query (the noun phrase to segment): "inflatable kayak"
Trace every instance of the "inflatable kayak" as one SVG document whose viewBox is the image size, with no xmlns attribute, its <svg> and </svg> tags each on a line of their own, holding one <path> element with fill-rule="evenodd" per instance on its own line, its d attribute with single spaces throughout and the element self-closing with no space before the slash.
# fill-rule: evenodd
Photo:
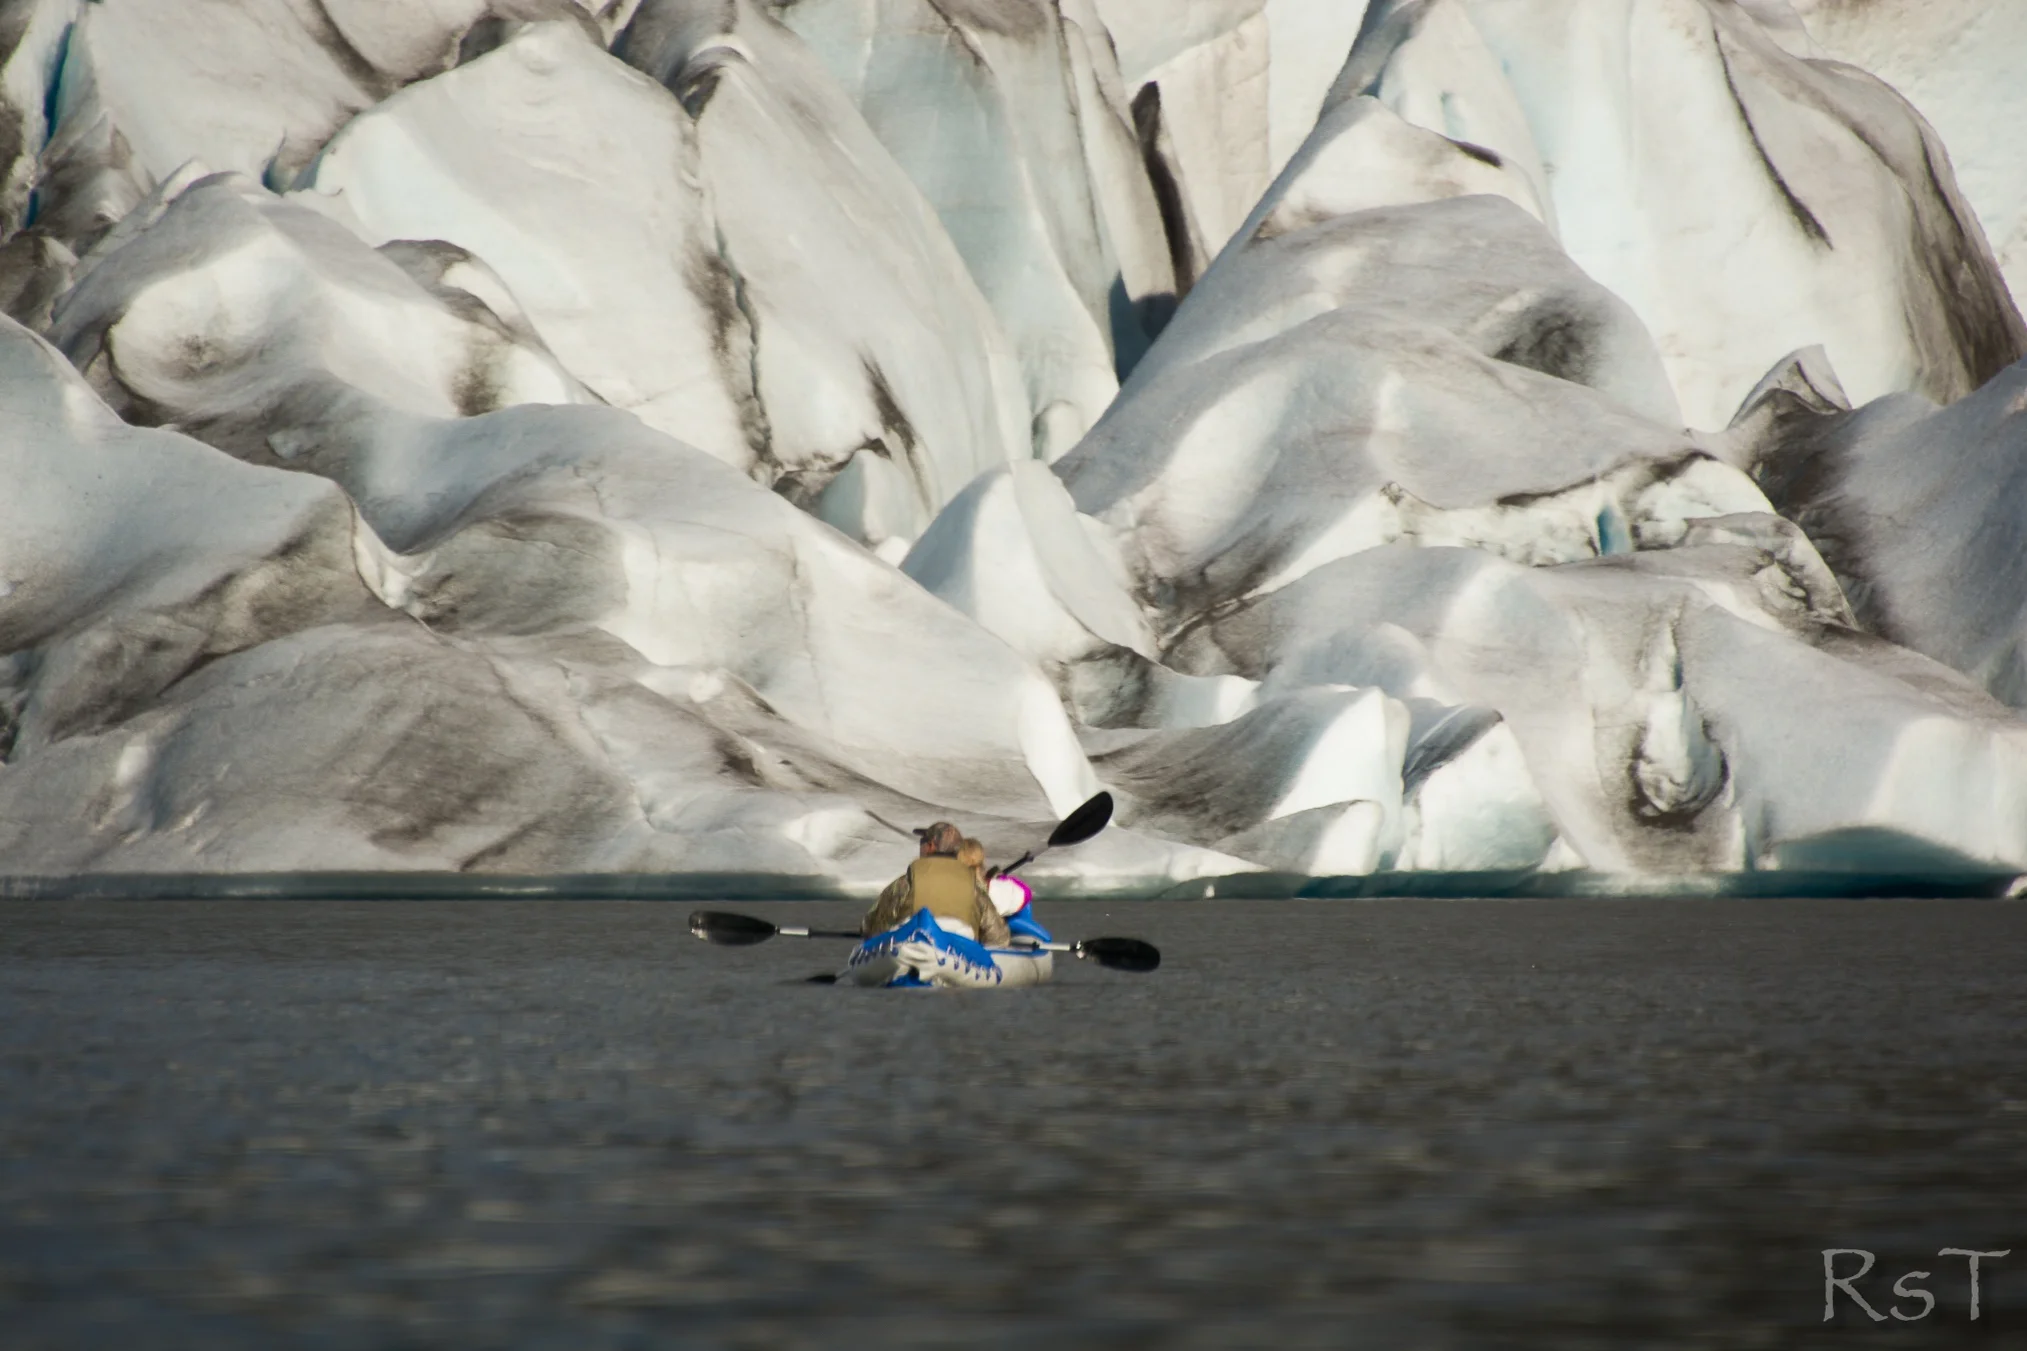
<svg viewBox="0 0 2027 1351">
<path fill-rule="evenodd" d="M 1054 954 L 1039 945 L 1053 941 L 1051 935 L 1031 917 L 1023 895 L 1021 904 L 1007 920 L 1012 939 L 1007 946 L 986 946 L 961 927 L 948 927 L 925 909 L 901 924 L 862 941 L 838 976 L 838 984 L 890 988 L 1011 988 L 1043 984 L 1053 976 Z"/>
<path fill-rule="evenodd" d="M 1054 953 L 1061 952 L 1115 970 L 1146 974 L 1160 967 L 1161 955 L 1152 945 L 1134 938 L 1102 937 L 1058 944 L 1027 912 L 1007 917 L 1012 940 L 1005 946 L 980 944 L 970 932 L 959 932 L 922 910 L 903 924 L 867 939 L 852 931 L 781 926 L 756 917 L 720 911 L 696 911 L 688 918 L 693 935 L 722 946 L 750 946 L 778 936 L 852 940 L 856 946 L 846 969 L 830 981 L 863 987 L 908 988 L 1008 988 L 1042 984 L 1054 974 Z"/>
</svg>

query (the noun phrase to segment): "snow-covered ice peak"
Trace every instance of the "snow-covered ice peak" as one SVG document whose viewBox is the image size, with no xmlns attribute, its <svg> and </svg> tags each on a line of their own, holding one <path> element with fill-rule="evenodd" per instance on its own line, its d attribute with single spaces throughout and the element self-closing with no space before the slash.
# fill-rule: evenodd
<svg viewBox="0 0 2027 1351">
<path fill-rule="evenodd" d="M 479 59 L 404 90 L 351 121 L 306 172 L 291 199 L 332 215 L 373 246 L 404 239 L 445 240 L 481 258 L 505 281 L 543 339 L 570 372 L 607 403 L 634 411 L 643 421 L 744 469 L 766 448 L 761 414 L 752 388 L 751 329 L 719 253 L 719 232 L 700 182 L 695 125 L 671 95 L 571 29 L 553 25 L 524 31 Z"/>
<path fill-rule="evenodd" d="M 331 220 L 276 196 L 239 174 L 202 177 L 175 195 L 145 228 L 107 240 L 56 308 L 48 335 L 130 421 L 169 422 L 245 459 L 283 461 L 371 438 L 375 420 L 398 414 L 471 415 L 514 404 L 594 401 L 547 351 L 500 281 L 483 262 L 447 243 L 397 243 L 375 252 Z"/>
<path fill-rule="evenodd" d="M 763 470 L 787 495 L 861 541 L 904 551 L 933 513 L 979 472 L 1030 454 L 1030 405 L 1005 337 L 954 246 L 919 192 L 800 39 L 748 4 L 715 8 L 646 0 L 621 36 L 616 50 L 675 92 L 694 124 L 700 189 L 712 212 L 716 260 L 740 320 Z"/>
<path fill-rule="evenodd" d="M 1788 350 L 1821 343 L 1858 400 L 1908 387 L 1945 401 L 1969 392 L 2027 351 L 2027 334 L 1936 134 L 1894 90 L 1855 68 L 1795 55 L 1791 28 L 1768 31 L 1751 8 L 1723 0 L 1377 0 L 1333 97 L 1370 92 L 1409 121 L 1485 149 L 1545 186 L 1555 231 L 1574 261 L 1632 305 L 1655 333 L 1690 424 L 1719 427 L 1764 370 Z"/>
</svg>

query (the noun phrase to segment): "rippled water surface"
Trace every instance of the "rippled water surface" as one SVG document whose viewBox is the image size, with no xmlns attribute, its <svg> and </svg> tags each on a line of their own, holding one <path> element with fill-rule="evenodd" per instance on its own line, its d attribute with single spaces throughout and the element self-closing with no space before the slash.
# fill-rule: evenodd
<svg viewBox="0 0 2027 1351">
<path fill-rule="evenodd" d="M 1986 902 L 1366 902 L 1057 904 L 1044 916 L 1066 937 L 1121 932 L 1160 943 L 1167 963 L 1150 977 L 1073 967 L 1042 990 L 975 995 L 859 992 L 802 983 L 842 957 L 837 945 L 785 940 L 746 950 L 710 949 L 686 936 L 684 906 L 612 903 L 0 903 L 0 1343 L 10 1348 L 889 1346 L 1745 1347 L 2027 1345 L 2027 904 Z M 1822 1248 L 1877 1252 L 1861 1291 L 1887 1313 L 1895 1275 L 1926 1269 L 1938 1305 L 1925 1321 L 1873 1323 L 1848 1305 L 1823 1325 Z M 1965 1263 L 1944 1246 L 2013 1252 L 1984 1264 L 1979 1322 L 1969 1322 Z M 785 922 L 833 924 L 847 907 L 745 906 Z"/>
</svg>

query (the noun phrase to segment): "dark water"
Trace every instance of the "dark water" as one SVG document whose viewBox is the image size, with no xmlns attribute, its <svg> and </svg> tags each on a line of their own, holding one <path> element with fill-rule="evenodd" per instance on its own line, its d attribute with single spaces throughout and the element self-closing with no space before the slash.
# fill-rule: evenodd
<svg viewBox="0 0 2027 1351">
<path fill-rule="evenodd" d="M 1044 990 L 967 996 L 856 992 L 798 983 L 836 958 L 836 946 L 786 940 L 747 950 L 710 949 L 685 935 L 683 906 L 646 904 L 16 903 L 0 905 L 0 1345 L 10 1348 L 861 1346 L 1714 1347 L 2027 1346 L 2027 905 L 1983 902 L 1462 902 L 1059 904 L 1047 916 L 1064 934 L 1133 933 L 1162 944 L 1168 963 L 1151 977 L 1074 967 Z M 1876 1325 L 1849 1305 L 1823 1325 L 1822 1250 L 1836 1246 L 1879 1254 L 1861 1289 L 1884 1315 L 1901 1272 L 1927 1270 L 1934 1314 Z M 1969 1321 L 1966 1263 L 1940 1247 L 2013 1250 L 1983 1264 L 1980 1321 Z M 840 906 L 749 907 L 819 925 L 845 917 Z"/>
</svg>

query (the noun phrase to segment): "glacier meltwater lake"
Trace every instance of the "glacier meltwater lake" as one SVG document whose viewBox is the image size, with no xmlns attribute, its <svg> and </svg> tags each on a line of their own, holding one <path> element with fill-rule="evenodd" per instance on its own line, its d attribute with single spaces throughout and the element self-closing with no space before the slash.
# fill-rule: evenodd
<svg viewBox="0 0 2027 1351">
<path fill-rule="evenodd" d="M 1721 1347 L 2020 1345 L 2027 1325 L 2027 904 L 1992 901 L 1456 901 L 1057 903 L 1043 913 L 1062 936 L 1137 934 L 1163 947 L 1161 971 L 1138 977 L 1072 965 L 1051 987 L 992 995 L 874 993 L 805 984 L 843 957 L 837 945 L 787 940 L 730 951 L 693 941 L 682 903 L 7 902 L 0 908 L 0 1340 L 11 1348 L 856 1346 Z M 1824 1249 L 1873 1254 L 1855 1288 L 1882 1322 L 1840 1293 L 1824 1321 Z M 740 907 L 786 923 L 837 924 L 853 907 L 807 902 Z M 1943 1248 L 1987 1251 L 1973 1323 L 1965 1259 Z M 1933 1309 L 1891 1287 L 1916 1270 Z"/>
</svg>

